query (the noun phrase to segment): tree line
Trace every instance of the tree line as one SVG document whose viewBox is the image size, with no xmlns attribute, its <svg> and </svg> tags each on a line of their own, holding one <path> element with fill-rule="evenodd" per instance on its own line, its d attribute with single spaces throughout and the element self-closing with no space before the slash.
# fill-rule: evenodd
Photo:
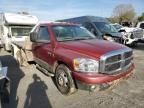
<svg viewBox="0 0 144 108">
<path fill-rule="evenodd" d="M 109 19 L 112 23 L 119 23 L 122 24 L 120 23 L 125 22 L 134 23 L 140 21 L 144 21 L 144 12 L 139 16 L 137 18 L 134 7 L 130 4 L 120 4 L 116 6 L 113 10 L 112 15 Z"/>
</svg>

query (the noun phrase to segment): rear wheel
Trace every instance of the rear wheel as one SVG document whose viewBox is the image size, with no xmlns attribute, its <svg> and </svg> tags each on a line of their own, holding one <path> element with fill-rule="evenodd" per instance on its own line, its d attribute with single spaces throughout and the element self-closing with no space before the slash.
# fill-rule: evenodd
<svg viewBox="0 0 144 108">
<path fill-rule="evenodd" d="M 23 59 L 20 51 L 18 51 L 16 55 L 17 58 L 16 58 L 19 65 L 22 66 L 23 62 Z"/>
<path fill-rule="evenodd" d="M 11 48 L 11 53 L 14 57 L 14 49 L 12 45 Z"/>
<path fill-rule="evenodd" d="M 5 44 L 3 45 L 4 51 L 6 51 L 6 45 Z"/>
<path fill-rule="evenodd" d="M 57 87 L 61 93 L 65 95 L 69 95 L 75 92 L 76 91 L 74 82 L 72 78 L 70 69 L 66 66 L 62 64 L 61 64 L 57 67 L 55 75 L 55 79 Z"/>
<path fill-rule="evenodd" d="M 133 43 L 129 45 L 129 46 L 133 48 L 137 47 L 137 42 L 133 42 Z"/>
</svg>

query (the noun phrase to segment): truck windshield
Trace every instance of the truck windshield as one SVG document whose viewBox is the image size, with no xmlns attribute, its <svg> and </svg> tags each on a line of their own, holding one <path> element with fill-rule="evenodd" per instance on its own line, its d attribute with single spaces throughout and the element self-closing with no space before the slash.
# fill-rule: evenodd
<svg viewBox="0 0 144 108">
<path fill-rule="evenodd" d="M 96 26 L 100 31 L 101 32 L 104 34 L 111 33 L 117 33 L 118 32 L 117 29 L 110 24 L 106 22 L 94 22 Z"/>
<path fill-rule="evenodd" d="M 80 26 L 70 25 L 56 25 L 58 26 L 53 26 L 53 28 L 54 34 L 57 40 L 57 41 L 61 41 L 76 40 L 81 40 L 92 39 L 97 38 L 85 28 Z"/>
<path fill-rule="evenodd" d="M 11 28 L 12 36 L 17 36 L 15 37 L 20 36 L 29 36 L 30 30 L 31 32 L 32 27 L 13 27 Z"/>
</svg>

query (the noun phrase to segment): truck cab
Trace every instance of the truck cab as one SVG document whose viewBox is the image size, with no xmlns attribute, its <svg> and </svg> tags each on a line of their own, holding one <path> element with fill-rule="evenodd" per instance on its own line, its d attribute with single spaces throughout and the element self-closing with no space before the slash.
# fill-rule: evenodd
<svg viewBox="0 0 144 108">
<path fill-rule="evenodd" d="M 29 34 L 29 33 L 33 27 L 38 21 L 37 17 L 35 16 L 22 14 L 8 13 L 1 13 L 0 16 L 1 14 L 1 19 L 0 26 L 1 32 L 0 36 L 1 40 L 1 43 L 6 51 L 11 51 L 12 49 L 12 42 L 24 42 L 25 38 L 30 35 Z"/>
<path fill-rule="evenodd" d="M 106 89 L 110 88 L 117 81 L 121 79 L 126 78 L 131 75 L 134 68 L 133 57 L 132 49 L 120 44 L 103 40 L 98 39 L 90 32 L 85 28 L 79 25 L 70 23 L 54 22 L 45 22 L 43 23 L 39 23 L 35 26 L 30 34 L 30 39 L 32 42 L 32 51 L 37 68 L 46 74 L 53 77 L 58 89 L 62 94 L 67 95 L 74 93 L 77 89 L 81 89 L 83 88 L 90 91 Z"/>
</svg>

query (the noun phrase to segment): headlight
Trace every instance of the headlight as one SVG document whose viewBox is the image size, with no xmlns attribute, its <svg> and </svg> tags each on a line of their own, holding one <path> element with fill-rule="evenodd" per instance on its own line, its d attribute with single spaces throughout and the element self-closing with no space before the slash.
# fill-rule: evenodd
<svg viewBox="0 0 144 108">
<path fill-rule="evenodd" d="M 76 71 L 85 72 L 93 72 L 97 73 L 99 70 L 99 62 L 95 60 L 86 58 L 77 58 L 73 60 L 73 64 L 74 68 Z"/>
<path fill-rule="evenodd" d="M 132 33 L 130 32 L 125 32 L 124 34 L 123 32 L 123 37 L 124 39 L 129 38 L 130 38 L 130 37 Z"/>
<path fill-rule="evenodd" d="M 105 35 L 104 38 L 106 40 L 114 42 L 115 41 L 112 37 L 108 36 Z"/>
</svg>

